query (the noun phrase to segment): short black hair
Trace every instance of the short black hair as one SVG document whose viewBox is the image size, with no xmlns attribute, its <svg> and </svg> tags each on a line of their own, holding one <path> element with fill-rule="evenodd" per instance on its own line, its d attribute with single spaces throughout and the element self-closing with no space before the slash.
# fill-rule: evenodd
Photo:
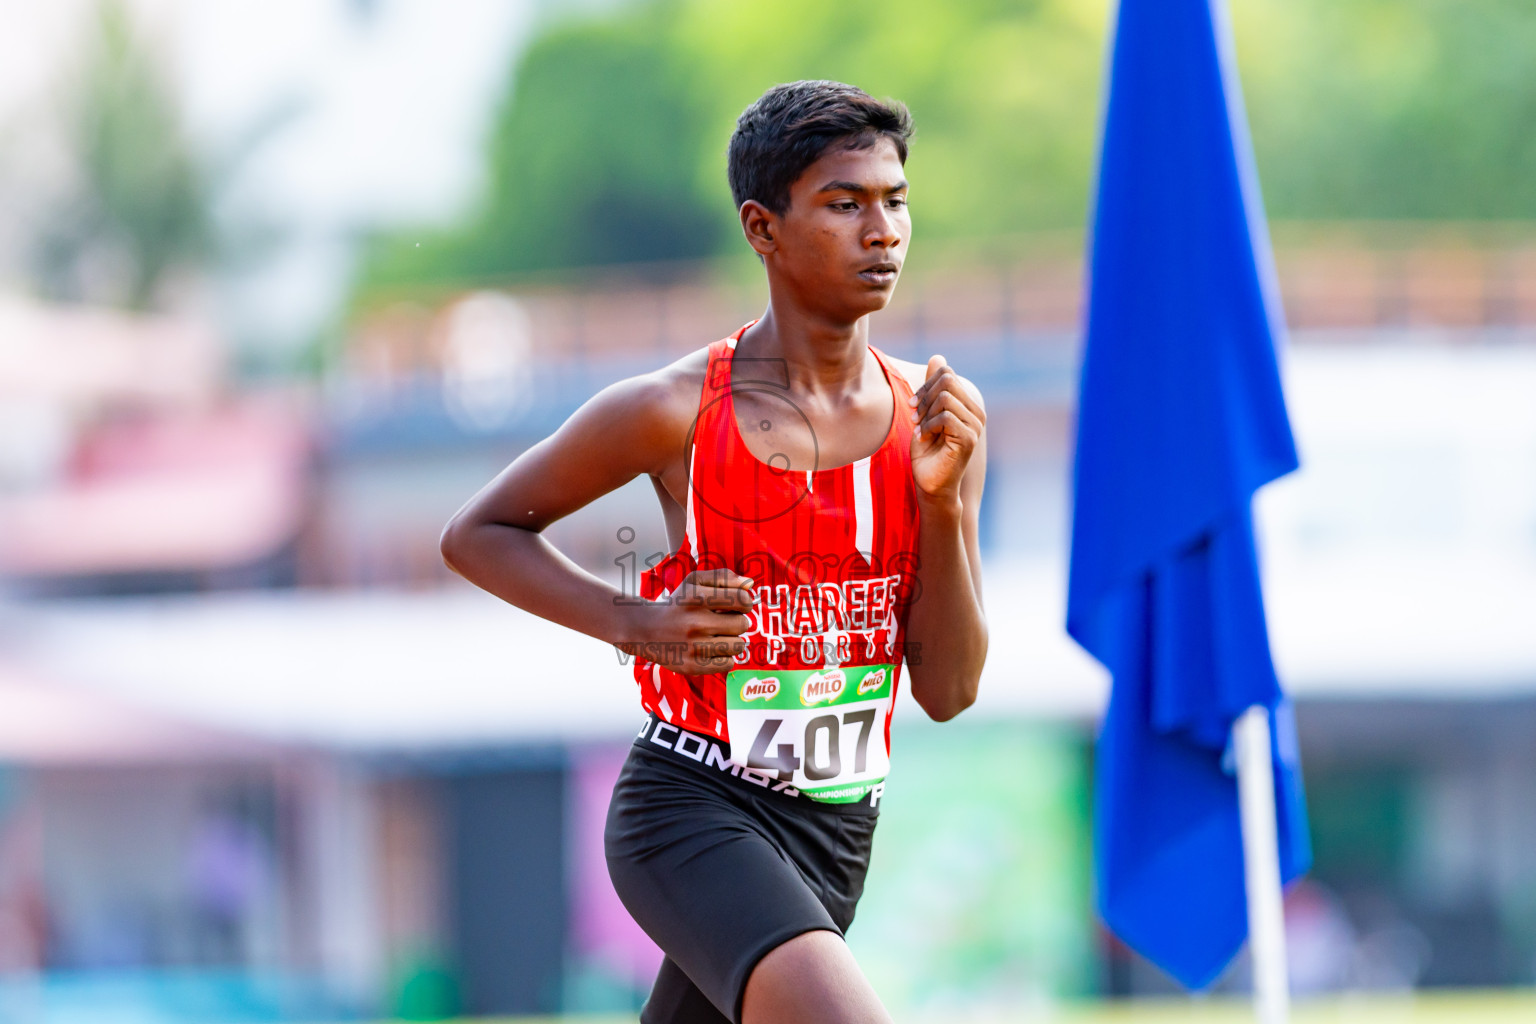
<svg viewBox="0 0 1536 1024">
<path fill-rule="evenodd" d="M 807 80 L 773 86 L 739 116 L 728 150 L 728 179 L 737 208 L 752 198 L 779 215 L 788 210 L 791 184 L 832 145 L 853 149 L 867 149 L 883 137 L 892 140 L 904 165 L 913 131 L 910 114 L 904 105 L 894 100 L 878 101 L 854 86 L 827 80 Z"/>
</svg>

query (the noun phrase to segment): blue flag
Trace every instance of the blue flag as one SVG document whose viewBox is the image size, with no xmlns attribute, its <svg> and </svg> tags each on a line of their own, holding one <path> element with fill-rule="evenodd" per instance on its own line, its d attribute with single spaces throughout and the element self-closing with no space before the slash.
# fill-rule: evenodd
<svg viewBox="0 0 1536 1024">
<path fill-rule="evenodd" d="M 1237 952 L 1248 934 L 1237 788 L 1228 749 L 1235 718 L 1255 703 L 1271 708 L 1282 877 L 1287 881 L 1308 868 L 1310 853 L 1293 723 L 1271 661 L 1250 514 L 1255 489 L 1298 466 L 1274 353 L 1280 327 L 1268 247 L 1222 0 L 1120 0 L 1092 230 L 1091 281 L 1078 413 L 1067 630 L 1113 675 L 1112 695 L 1096 748 L 1095 894 L 1102 919 L 1120 938 L 1192 989 L 1209 985 Z"/>
</svg>

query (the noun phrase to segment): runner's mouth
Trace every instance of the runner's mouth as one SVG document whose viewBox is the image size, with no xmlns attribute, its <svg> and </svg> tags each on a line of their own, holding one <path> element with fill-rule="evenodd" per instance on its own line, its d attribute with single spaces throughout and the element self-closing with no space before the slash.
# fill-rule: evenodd
<svg viewBox="0 0 1536 1024">
<path fill-rule="evenodd" d="M 868 267 L 858 273 L 861 278 L 876 284 L 885 284 L 894 283 L 900 269 L 897 264 L 889 262 L 883 262 Z"/>
</svg>

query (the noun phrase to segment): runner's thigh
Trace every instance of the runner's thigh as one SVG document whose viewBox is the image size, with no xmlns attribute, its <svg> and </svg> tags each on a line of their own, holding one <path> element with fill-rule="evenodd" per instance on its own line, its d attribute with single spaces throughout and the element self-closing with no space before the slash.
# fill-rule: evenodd
<svg viewBox="0 0 1536 1024">
<path fill-rule="evenodd" d="M 640 1024 L 731 1024 L 730 1018 L 718 1010 L 673 960 L 664 958 L 651 992 L 640 1014 Z"/>
<path fill-rule="evenodd" d="M 840 936 L 824 931 L 801 934 L 765 955 L 750 976 L 744 993 L 741 1024 L 889 1024 L 891 1019 Z"/>
<path fill-rule="evenodd" d="M 635 920 L 720 1013 L 735 1021 L 747 979 L 763 956 L 798 935 L 822 929 L 840 934 L 835 922 L 797 869 L 733 801 L 690 778 L 687 769 L 672 769 L 684 775 L 673 776 L 666 765 L 640 764 L 633 754 L 616 786 L 604 837 L 608 864 L 616 892 Z"/>
</svg>

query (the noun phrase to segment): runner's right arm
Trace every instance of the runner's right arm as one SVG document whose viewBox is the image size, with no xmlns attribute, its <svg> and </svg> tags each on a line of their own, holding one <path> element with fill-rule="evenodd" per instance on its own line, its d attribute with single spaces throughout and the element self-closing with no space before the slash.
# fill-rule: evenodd
<svg viewBox="0 0 1536 1024">
<path fill-rule="evenodd" d="M 644 473 L 662 477 L 670 459 L 680 458 L 697 399 L 688 399 L 675 366 L 669 369 L 615 383 L 589 400 L 552 435 L 525 451 L 460 509 L 444 528 L 440 547 L 447 566 L 475 585 L 533 614 L 632 651 L 646 644 L 645 656 L 684 673 L 715 672 L 730 668 L 730 656 L 743 650 L 752 598 L 747 580 L 725 569 L 691 574 L 672 600 L 642 602 L 580 568 L 541 536 L 545 527 Z M 669 658 L 656 651 L 679 652 Z"/>
</svg>

